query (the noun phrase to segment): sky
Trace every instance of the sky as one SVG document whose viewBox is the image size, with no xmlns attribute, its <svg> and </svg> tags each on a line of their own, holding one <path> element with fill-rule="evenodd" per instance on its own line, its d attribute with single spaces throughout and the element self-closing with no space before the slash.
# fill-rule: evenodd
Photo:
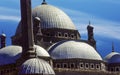
<svg viewBox="0 0 120 75">
<path fill-rule="evenodd" d="M 80 32 L 82 40 L 83 39 L 87 39 L 87 30 L 86 28 L 90 20 L 91 22 L 91 24 L 94 28 L 94 35 L 95 39 L 97 42 L 97 51 L 102 55 L 100 56 L 104 57 L 112 51 L 112 41 L 114 44 L 115 50 L 116 52 L 120 52 L 120 9 L 119 11 L 120 5 L 120 0 L 46 0 L 47 3 L 56 7 L 57 7 L 65 12 L 72 20 L 79 32 Z M 0 33 L 4 32 L 7 36 L 7 45 L 11 45 L 11 36 L 13 36 L 14 35 L 19 22 L 21 18 L 20 17 L 20 0 L 1 0 L 0 3 Z M 34 8 L 42 3 L 42 0 L 32 0 L 32 8 Z"/>
</svg>

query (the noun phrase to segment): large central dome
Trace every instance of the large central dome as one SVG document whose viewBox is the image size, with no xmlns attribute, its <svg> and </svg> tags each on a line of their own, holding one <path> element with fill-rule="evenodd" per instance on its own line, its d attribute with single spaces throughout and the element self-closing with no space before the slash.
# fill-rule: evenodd
<svg viewBox="0 0 120 75">
<path fill-rule="evenodd" d="M 32 12 L 33 17 L 39 17 L 41 20 L 41 27 L 42 29 L 47 28 L 56 28 L 65 29 L 76 30 L 76 29 L 72 21 L 71 20 L 64 12 L 57 8 L 51 5 L 45 4 L 41 4 L 43 5 L 40 5 L 34 8 Z"/>
</svg>

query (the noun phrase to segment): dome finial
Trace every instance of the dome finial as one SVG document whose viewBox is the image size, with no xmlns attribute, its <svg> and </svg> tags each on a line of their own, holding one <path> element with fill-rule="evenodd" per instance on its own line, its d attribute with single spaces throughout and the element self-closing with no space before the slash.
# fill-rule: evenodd
<svg viewBox="0 0 120 75">
<path fill-rule="evenodd" d="M 112 52 L 114 52 L 114 43 L 112 41 Z"/>
<path fill-rule="evenodd" d="M 43 0 L 42 5 L 45 4 L 47 4 L 45 0 Z"/>
<path fill-rule="evenodd" d="M 89 19 L 89 25 L 91 25 L 91 21 Z"/>
</svg>

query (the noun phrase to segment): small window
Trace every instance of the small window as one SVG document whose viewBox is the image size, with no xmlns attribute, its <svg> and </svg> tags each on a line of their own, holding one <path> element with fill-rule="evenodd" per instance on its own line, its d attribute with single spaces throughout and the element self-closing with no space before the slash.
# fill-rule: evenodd
<svg viewBox="0 0 120 75">
<path fill-rule="evenodd" d="M 88 70 L 89 67 L 88 62 L 87 64 L 86 62 L 85 66 Z"/>
<path fill-rule="evenodd" d="M 118 67 L 117 66 L 116 71 L 120 71 Z"/>
<path fill-rule="evenodd" d="M 58 36 L 61 37 L 62 35 L 62 33 L 60 32 L 58 32 Z"/>
<path fill-rule="evenodd" d="M 70 66 L 71 68 L 75 68 L 75 64 L 73 63 L 71 63 Z"/>
<path fill-rule="evenodd" d="M 96 69 L 100 69 L 100 67 L 98 63 L 96 66 Z"/>
<path fill-rule="evenodd" d="M 111 69 L 110 67 L 110 71 L 114 71 L 114 70 L 113 66 Z"/>
<path fill-rule="evenodd" d="M 75 38 L 74 37 L 74 34 L 71 34 L 71 39 Z"/>
<path fill-rule="evenodd" d="M 63 35 L 66 37 L 68 37 L 68 34 L 66 33 Z"/>
<path fill-rule="evenodd" d="M 80 68 L 83 68 L 84 66 L 84 64 L 82 63 L 80 63 Z"/>
<path fill-rule="evenodd" d="M 94 64 L 90 64 L 91 69 L 94 69 Z"/>
<path fill-rule="evenodd" d="M 67 63 L 63 63 L 63 68 L 67 68 L 68 67 Z"/>
<path fill-rule="evenodd" d="M 60 64 L 56 64 L 56 68 L 61 68 L 61 65 Z"/>
</svg>

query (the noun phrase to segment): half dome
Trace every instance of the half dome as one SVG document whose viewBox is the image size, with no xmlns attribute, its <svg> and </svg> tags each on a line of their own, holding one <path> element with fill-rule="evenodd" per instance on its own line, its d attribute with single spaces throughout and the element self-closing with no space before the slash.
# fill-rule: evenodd
<svg viewBox="0 0 120 75">
<path fill-rule="evenodd" d="M 85 59 L 98 60 L 102 60 L 101 56 L 99 55 L 93 47 L 88 44 L 84 42 L 76 41 L 70 40 L 72 41 L 62 41 L 57 43 L 50 47 L 49 52 L 49 53 L 53 59 L 65 59 L 78 58 Z"/>
<path fill-rule="evenodd" d="M 49 53 L 43 48 L 37 45 L 34 45 L 35 51 L 36 49 L 37 56 L 44 57 L 50 57 Z"/>
<path fill-rule="evenodd" d="M 116 52 L 111 52 L 111 53 L 107 55 L 104 59 L 105 62 L 107 62 L 115 55 L 120 54 L 120 53 Z"/>
<path fill-rule="evenodd" d="M 20 58 L 22 51 L 22 47 L 18 46 L 9 46 L 5 47 L 1 49 L 0 50 L 0 65 L 3 65 L 15 63 L 18 58 Z"/>
<path fill-rule="evenodd" d="M 35 74 L 36 75 L 36 74 L 43 75 L 55 75 L 54 71 L 53 70 L 49 64 L 45 61 L 41 59 L 35 58 L 31 58 L 33 59 L 30 59 L 24 62 L 20 68 L 19 75 L 26 75 L 33 74 L 31 75 Z"/>
<path fill-rule="evenodd" d="M 120 63 L 120 54 L 117 54 L 113 56 L 112 55 L 111 59 L 108 60 L 108 63 L 114 63 L 112 64 L 119 63 Z"/>
</svg>

